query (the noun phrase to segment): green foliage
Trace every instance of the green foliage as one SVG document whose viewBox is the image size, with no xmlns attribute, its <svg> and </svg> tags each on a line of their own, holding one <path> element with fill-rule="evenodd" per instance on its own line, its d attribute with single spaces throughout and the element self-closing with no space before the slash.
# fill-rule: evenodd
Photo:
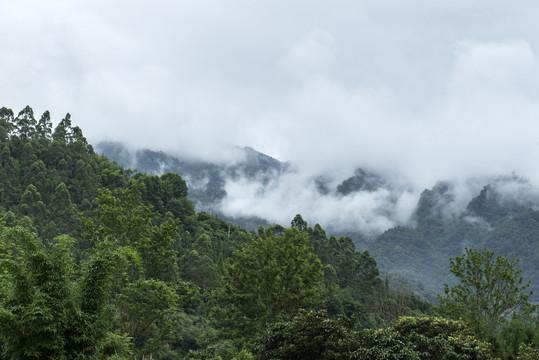
<svg viewBox="0 0 539 360">
<path fill-rule="evenodd" d="M 133 340 L 137 353 L 146 354 L 150 354 L 168 346 L 169 337 L 172 330 L 172 317 L 180 303 L 180 298 L 174 287 L 162 281 L 152 279 L 148 280 L 138 279 L 127 284 L 120 294 L 116 298 L 115 304 L 120 310 L 117 315 L 117 319 L 120 333 L 124 334 Z"/>
<path fill-rule="evenodd" d="M 176 253 L 172 247 L 177 233 L 177 222 L 172 219 L 166 220 L 159 226 L 151 222 L 158 215 L 152 211 L 151 207 L 141 202 L 141 196 L 144 185 L 134 179 L 128 188 L 124 189 L 118 196 L 114 196 L 110 190 L 102 190 L 98 199 L 94 218 L 85 220 L 86 239 L 95 248 L 115 248 L 122 257 L 116 266 L 113 303 L 116 309 L 114 316 L 115 320 L 114 329 L 120 334 L 124 334 L 132 341 L 131 345 L 135 354 L 149 354 L 167 347 L 169 342 L 173 340 L 173 315 L 178 311 L 182 298 L 194 296 L 188 291 L 180 294 L 179 283 L 172 282 L 176 279 Z"/>
<path fill-rule="evenodd" d="M 193 360 L 253 360 L 252 354 L 248 351 L 244 349 L 236 350 L 231 341 L 222 341 L 201 350 L 190 351 L 186 359 Z"/>
<path fill-rule="evenodd" d="M 419 354 L 414 350 L 409 348 L 406 343 L 392 332 L 388 330 L 372 330 L 368 329 L 361 332 L 359 336 L 359 347 L 351 354 L 350 359 L 358 360 L 362 359 L 381 360 L 420 360 Z"/>
<path fill-rule="evenodd" d="M 450 271 L 458 278 L 460 283 L 452 287 L 445 285 L 444 296 L 439 296 L 440 305 L 439 310 L 442 314 L 446 314 L 454 318 L 462 318 L 477 334 L 486 339 L 501 325 L 506 323 L 510 318 L 516 314 L 522 317 L 527 317 L 537 308 L 528 302 L 531 293 L 523 293 L 529 286 L 529 282 L 525 284 L 521 274 L 523 270 L 515 268 L 519 260 L 509 258 L 499 255 L 495 257 L 493 252 L 488 250 L 479 251 L 475 249 L 466 249 L 464 254 L 451 259 Z"/>
<path fill-rule="evenodd" d="M 308 350 L 307 343 L 324 348 L 325 354 L 337 354 L 349 344 L 356 344 L 360 337 L 340 315 L 356 319 L 355 328 L 378 328 L 393 322 L 401 315 L 428 312 L 428 305 L 380 278 L 377 262 L 369 251 L 357 251 L 351 238 L 328 236 L 318 223 L 312 229 L 299 214 L 293 220 L 291 229 L 276 225 L 260 229 L 257 236 L 208 213 L 195 211 L 185 182 L 179 174 L 168 173 L 159 176 L 133 172 L 95 154 L 78 127 L 73 125 L 69 113 L 53 128 L 49 112 L 45 112 L 38 122 L 29 106 L 16 116 L 10 109 L 0 108 L 0 340 L 6 358 L 113 359 L 151 358 L 158 359 L 204 358 L 249 360 L 253 358 L 249 347 L 268 325 L 277 322 L 271 340 L 276 352 L 283 341 L 293 339 L 297 353 Z M 247 151 L 247 162 L 233 169 L 229 176 L 259 176 L 263 168 L 280 171 L 285 167 L 274 159 L 265 158 L 251 149 Z M 209 180 L 205 189 L 193 189 L 202 203 L 224 196 L 224 183 L 218 166 L 203 167 L 198 180 Z M 142 163 L 160 164 L 161 155 L 142 151 Z M 163 157 L 167 169 L 181 170 L 197 164 L 171 164 Z M 315 312 L 299 311 L 324 308 L 331 320 Z M 404 351 L 414 351 L 405 340 L 400 339 Z M 425 239 L 440 228 L 423 232 Z M 325 331 L 334 331 L 324 340 L 321 334 Z M 508 335 L 498 343 L 510 344 Z M 338 350 L 333 342 L 346 346 Z"/>
<path fill-rule="evenodd" d="M 146 277 L 171 278 L 177 272 L 175 258 L 176 253 L 173 248 L 173 244 L 177 235 L 178 222 L 171 218 L 158 225 L 152 222 L 157 214 L 147 205 L 141 201 L 141 196 L 144 185 L 134 179 L 128 188 L 124 189 L 118 196 L 114 196 L 110 190 L 106 189 L 102 190 L 97 200 L 97 206 L 94 219 L 87 219 L 84 225 L 86 231 L 85 236 L 91 244 L 97 244 L 105 239 L 114 240 L 117 245 L 137 254 L 140 259 L 140 271 L 145 273 Z"/>
<path fill-rule="evenodd" d="M 403 317 L 397 323 L 391 327 L 391 330 L 399 334 L 402 338 L 406 340 L 410 347 L 419 353 L 422 359 L 490 359 L 488 344 L 477 340 L 463 322 L 434 317 L 422 318 Z"/>
<path fill-rule="evenodd" d="M 208 234 L 203 234 L 196 240 L 192 250 L 180 258 L 180 271 L 182 276 L 185 280 L 190 281 L 200 286 L 203 291 L 210 291 L 216 288 L 220 278 L 218 265 L 213 261 L 212 256 L 213 252 L 211 239 Z"/>
<path fill-rule="evenodd" d="M 271 229 L 265 232 L 262 237 L 250 240 L 242 249 L 235 252 L 233 258 L 228 259 L 222 284 L 216 294 L 217 305 L 214 309 L 214 318 L 232 337 L 247 337 L 260 332 L 270 322 L 288 319 L 300 309 L 308 309 L 319 305 L 324 298 L 322 265 L 320 261 L 310 250 L 307 244 L 306 234 L 300 233 L 294 228 L 290 228 L 275 237 Z"/>
<path fill-rule="evenodd" d="M 11 111 L 4 108 L 2 122 L 6 137 L 0 146 L 0 160 L 2 167 L 0 174 L 0 203 L 8 211 L 12 211 L 17 217 L 28 216 L 39 235 L 49 240 L 60 234 L 69 234 L 76 237 L 80 234 L 80 225 L 72 213 L 72 206 L 78 206 L 83 200 L 92 201 L 97 194 L 97 189 L 102 185 L 99 166 L 100 158 L 95 155 L 78 127 L 72 127 L 69 115 L 58 126 L 56 140 L 52 141 L 51 137 L 52 125 L 49 111 L 45 112 L 39 121 L 35 121 L 32 109 L 26 106 L 15 119 Z"/>
<path fill-rule="evenodd" d="M 395 325 L 387 329 L 377 330 L 366 330 L 359 332 L 357 348 L 349 359 L 390 359 L 423 360 L 438 359 L 465 360 L 492 359 L 489 353 L 487 344 L 480 342 L 470 335 L 462 323 L 440 318 L 401 318 Z"/>
<path fill-rule="evenodd" d="M 369 251 L 357 251 L 353 241 L 350 237 L 339 237 L 331 236 L 327 237 L 325 232 L 318 223 L 311 229 L 299 214 L 292 221 L 293 227 L 302 228 L 304 232 L 308 234 L 308 242 L 312 247 L 314 252 L 322 261 L 324 274 L 325 286 L 332 291 L 325 304 L 329 315 L 334 316 L 345 314 L 349 316 L 356 316 L 358 319 L 357 328 L 375 328 L 388 325 L 403 315 L 417 315 L 429 313 L 430 307 L 403 288 L 395 288 L 390 286 L 389 282 L 383 283 L 380 278 L 376 260 L 371 256 Z"/>
<path fill-rule="evenodd" d="M 330 359 L 347 359 L 352 350 L 353 336 L 352 324 L 343 318 L 336 320 L 328 319 L 325 312 L 303 311 L 289 321 L 276 323 L 269 326 L 266 330 L 257 340 L 253 350 L 254 359 L 263 360 L 280 359 L 284 360 L 317 359 L 323 360 Z"/>
<path fill-rule="evenodd" d="M 539 329 L 537 325 L 521 319 L 517 317 L 513 317 L 509 323 L 497 332 L 491 340 L 493 347 L 493 352 L 502 359 L 516 359 L 521 352 L 523 347 L 530 348 L 539 344 Z"/>
<path fill-rule="evenodd" d="M 522 344 L 519 348 L 519 353 L 517 357 L 516 356 L 516 360 L 535 360 L 539 358 L 539 349 L 535 346 L 524 344 Z"/>
<path fill-rule="evenodd" d="M 0 233 L 0 288 L 2 292 L 0 296 L 0 337 L 5 357 L 13 358 L 42 359 L 46 358 L 67 359 L 76 359 L 80 358 L 97 359 L 105 336 L 104 329 L 108 321 L 104 316 L 107 289 L 114 262 L 111 253 L 99 253 L 87 261 L 88 266 L 82 266 L 80 277 L 74 277 L 78 272 L 71 256 L 73 239 L 65 236 L 59 237 L 47 248 L 29 232 L 20 228 L 1 228 Z"/>
<path fill-rule="evenodd" d="M 436 359 L 459 360 L 490 360 L 488 345 L 474 338 L 463 323 L 441 318 L 402 318 L 394 325 L 386 329 L 354 331 L 351 322 L 343 319 L 333 320 L 327 318 L 325 312 L 303 312 L 288 322 L 282 322 L 271 325 L 262 336 L 258 337 L 253 349 L 254 359 L 264 360 L 311 359 L 332 360 L 369 359 L 380 360 L 384 359 L 427 360 Z"/>
</svg>

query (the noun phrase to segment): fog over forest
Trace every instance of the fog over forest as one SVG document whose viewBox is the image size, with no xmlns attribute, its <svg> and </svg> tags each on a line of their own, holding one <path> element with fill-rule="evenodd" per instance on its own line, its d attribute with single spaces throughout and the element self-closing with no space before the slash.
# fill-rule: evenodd
<svg viewBox="0 0 539 360">
<path fill-rule="evenodd" d="M 468 212 L 468 205 L 488 186 L 491 195 L 500 206 L 511 208 L 516 206 L 534 209 L 539 209 L 539 188 L 527 178 L 512 173 L 440 179 L 424 187 L 413 178 L 391 171 L 384 172 L 358 166 L 355 171 L 340 174 L 338 170 L 329 170 L 317 172 L 307 171 L 299 165 L 289 162 L 283 163 L 251 148 L 228 147 L 222 154 L 228 153 L 228 160 L 210 161 L 175 152 L 170 153 L 132 148 L 117 142 L 104 142 L 97 145 L 96 150 L 125 167 L 152 174 L 161 174 L 170 171 L 182 174 L 190 189 L 191 198 L 199 211 L 217 212 L 231 219 L 246 219 L 253 216 L 269 222 L 287 225 L 298 212 L 312 225 L 318 223 L 340 234 L 361 234 L 370 238 L 396 226 L 415 226 L 420 216 L 434 216 L 449 220 L 463 217 L 472 224 L 483 221 Z"/>
<path fill-rule="evenodd" d="M 292 171 L 260 190 L 259 185 L 239 179 L 226 183 L 227 196 L 221 210 L 236 215 L 251 213 L 285 224 L 298 211 L 312 222 L 359 226 L 374 232 L 409 221 L 422 191 L 443 180 L 454 183 L 454 209 L 461 209 L 487 183 L 499 176 L 515 174 L 529 180 L 531 185 L 517 185 L 529 192 L 539 185 L 539 96 L 538 30 L 539 5 L 533 1 L 522 1 L 517 5 L 499 1 L 440 1 L 429 5 L 421 1 L 345 2 L 322 3 L 277 1 L 257 4 L 237 0 L 225 4 L 217 1 L 185 2 L 160 1 L 150 4 L 135 4 L 125 1 L 47 1 L 27 0 L 0 3 L 0 12 L 7 15 L 0 25 L 0 44 L 4 50 L 0 62 L 0 95 L 5 105 L 20 110 L 29 103 L 38 114 L 49 109 L 56 120 L 68 111 L 93 144 L 103 140 L 121 140 L 138 149 L 143 147 L 219 162 L 233 162 L 230 146 L 248 146 L 291 165 Z M 385 178 L 388 185 L 371 192 L 363 192 L 343 197 L 316 192 L 313 179 L 323 174 L 333 188 L 354 174 L 359 167 Z"/>
</svg>

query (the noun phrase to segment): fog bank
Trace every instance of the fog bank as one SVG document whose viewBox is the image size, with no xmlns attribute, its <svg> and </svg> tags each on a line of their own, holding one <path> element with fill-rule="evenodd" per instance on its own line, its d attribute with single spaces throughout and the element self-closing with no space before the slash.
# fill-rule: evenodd
<svg viewBox="0 0 539 360">
<path fill-rule="evenodd" d="M 228 198 L 222 209 L 232 213 L 282 214 L 288 216 L 298 212 L 312 214 L 312 218 L 379 229 L 407 220 L 420 193 L 442 179 L 454 182 L 463 189 L 457 197 L 465 198 L 470 179 L 491 178 L 512 172 L 529 179 L 533 187 L 539 185 L 539 65 L 537 55 L 539 44 L 539 3 L 527 0 L 515 4 L 501 1 L 415 1 L 352 2 L 338 0 L 330 3 L 279 0 L 265 3 L 232 0 L 225 3 L 213 0 L 191 2 L 162 0 L 150 3 L 95 0 L 45 2 L 36 0 L 0 3 L 3 20 L 0 24 L 0 97 L 4 105 L 17 111 L 30 104 L 38 114 L 49 108 L 54 119 L 60 119 L 67 111 L 92 143 L 107 139 L 128 142 L 135 146 L 172 151 L 203 159 L 221 162 L 234 161 L 234 155 L 224 151 L 232 146 L 249 146 L 296 167 L 297 171 L 271 185 L 275 191 L 262 193 L 255 184 L 227 183 Z M 360 167 L 395 180 L 396 187 L 342 198 L 322 194 L 310 199 L 311 177 L 324 174 L 339 183 Z M 250 194 L 256 201 L 249 202 L 242 194 Z"/>
</svg>

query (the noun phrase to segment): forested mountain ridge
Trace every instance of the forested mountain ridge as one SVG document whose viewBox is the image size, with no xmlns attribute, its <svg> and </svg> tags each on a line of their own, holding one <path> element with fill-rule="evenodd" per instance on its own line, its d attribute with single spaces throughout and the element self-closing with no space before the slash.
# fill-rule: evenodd
<svg viewBox="0 0 539 360">
<path fill-rule="evenodd" d="M 339 228 L 338 224 L 323 224 L 334 233 L 350 236 L 359 247 L 369 250 L 375 257 L 381 270 L 388 274 L 396 274 L 421 281 L 426 288 L 417 290 L 432 301 L 436 300 L 431 294 L 442 291 L 444 283 L 454 284 L 455 278 L 449 273 L 449 258 L 461 254 L 466 247 L 487 248 L 499 253 L 520 259 L 519 265 L 524 269 L 524 276 L 532 281 L 534 300 L 539 299 L 539 272 L 535 264 L 539 261 L 539 201 L 539 193 L 527 180 L 514 175 L 474 181 L 483 185 L 474 185 L 477 193 L 470 192 L 470 199 L 463 203 L 459 200 L 455 183 L 447 181 L 441 181 L 422 192 L 408 221 L 374 236 L 365 236 L 360 224 L 355 230 Z M 205 208 L 219 211 L 219 203 L 227 196 L 225 185 L 233 173 L 237 176 L 250 176 L 249 181 L 262 183 L 277 179 L 293 169 L 291 164 L 285 164 L 250 149 L 245 150 L 260 161 L 254 162 L 248 175 L 243 175 L 241 164 L 230 167 L 206 162 L 187 162 L 169 154 L 147 150 L 138 150 L 135 157 L 124 145 L 117 143 L 105 143 L 97 149 L 121 164 L 131 164 L 141 172 L 158 173 L 164 169 L 185 174 L 190 187 L 190 199 Z M 315 189 L 325 196 L 333 198 L 352 199 L 356 194 L 393 191 L 391 181 L 378 174 L 359 168 L 352 175 L 332 186 L 329 174 L 323 174 L 313 180 L 316 184 Z M 263 218 L 244 219 L 244 224 L 269 225 Z M 196 181 L 188 179 L 196 179 L 204 185 L 196 188 Z M 238 223 L 238 219 L 230 217 L 230 221 Z"/>
<path fill-rule="evenodd" d="M 514 176 L 498 178 L 486 186 L 467 205 L 463 212 L 451 213 L 451 201 L 454 196 L 450 183 L 440 183 L 431 190 L 425 190 L 422 194 L 414 215 L 415 225 L 392 228 L 380 235 L 367 247 L 377 259 L 380 267 L 386 271 L 401 274 L 407 277 L 419 279 L 433 289 L 440 292 L 444 283 L 452 284 L 455 280 L 448 270 L 449 258 L 461 254 L 465 247 L 484 248 L 518 259 L 525 278 L 531 280 L 535 301 L 539 300 L 539 269 L 537 265 L 539 258 L 539 215 L 537 198 L 530 184 L 524 179 Z"/>
<path fill-rule="evenodd" d="M 299 214 L 293 219 L 289 228 L 276 225 L 250 232 L 204 212 L 197 212 L 188 197 L 188 187 L 180 175 L 169 172 L 158 175 L 144 174 L 123 168 L 96 153 L 68 114 L 54 127 L 47 111 L 37 121 L 30 106 L 15 115 L 11 109 L 0 108 L 0 328 L 1 359 L 30 358 L 49 358 L 128 359 L 149 356 L 157 359 L 210 358 L 230 359 L 250 355 L 266 327 L 273 323 L 291 321 L 303 311 L 313 311 L 327 319 L 350 317 L 346 332 L 388 326 L 400 316 L 427 314 L 432 311 L 431 306 L 405 291 L 394 292 L 387 280 L 380 278 L 375 259 L 366 251 L 358 251 L 351 238 L 328 236 L 320 225 L 309 226 Z M 368 342 L 373 335 L 367 333 L 361 338 Z M 406 352 L 412 341 L 401 350 Z"/>
<path fill-rule="evenodd" d="M 225 187 L 226 181 L 244 178 L 251 182 L 255 182 L 265 186 L 272 181 L 276 181 L 283 175 L 295 171 L 290 164 L 281 162 L 250 147 L 234 148 L 233 160 L 225 161 L 212 161 L 197 159 L 149 149 L 131 149 L 126 145 L 120 142 L 110 141 L 104 141 L 96 144 L 96 152 L 105 156 L 123 167 L 134 169 L 141 172 L 155 175 L 170 172 L 181 174 L 186 180 L 190 189 L 190 199 L 201 209 L 207 210 L 211 207 L 218 207 L 220 201 L 227 196 Z M 362 191 L 374 191 L 389 184 L 380 175 L 358 168 L 351 176 L 335 186 L 329 184 L 328 177 L 323 174 L 316 178 L 311 179 L 316 185 L 316 189 L 321 193 L 345 196 Z"/>
<path fill-rule="evenodd" d="M 190 189 L 189 197 L 198 209 L 207 210 L 214 208 L 226 196 L 225 183 L 227 178 L 236 179 L 242 177 L 265 184 L 273 178 L 277 177 L 288 170 L 288 165 L 259 152 L 249 147 L 233 149 L 237 159 L 228 163 L 212 162 L 170 155 L 162 151 L 153 151 L 149 149 L 138 149 L 132 150 L 120 142 L 107 141 L 98 143 L 95 148 L 97 152 L 106 156 L 113 161 L 126 168 L 135 169 L 140 172 L 155 175 L 171 172 L 181 174 L 186 180 Z"/>
</svg>

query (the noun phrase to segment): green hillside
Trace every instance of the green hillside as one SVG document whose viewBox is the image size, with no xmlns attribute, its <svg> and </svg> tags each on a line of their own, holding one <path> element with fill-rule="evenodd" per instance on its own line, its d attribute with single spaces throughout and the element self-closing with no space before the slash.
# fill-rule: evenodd
<svg viewBox="0 0 539 360">
<path fill-rule="evenodd" d="M 523 202 L 516 193 L 508 194 L 503 192 L 504 185 L 510 182 L 525 182 L 525 180 L 513 177 L 509 178 L 502 177 L 483 188 L 481 192 L 469 202 L 465 211 L 457 216 L 448 216 L 443 212 L 448 208 L 451 196 L 448 184 L 440 184 L 422 194 L 415 213 L 416 225 L 412 227 L 399 227 L 390 229 L 379 236 L 367 247 L 378 261 L 380 268 L 386 271 L 419 280 L 437 292 L 441 292 L 444 283 L 454 284 L 456 280 L 449 272 L 449 258 L 462 254 L 466 248 L 488 249 L 520 260 L 518 266 L 522 268 L 525 279 L 531 280 L 531 288 L 534 292 L 533 301 L 539 303 L 539 256 L 539 215 L 531 195 Z"/>
<path fill-rule="evenodd" d="M 195 212 L 186 183 L 180 175 L 170 172 L 158 175 L 144 174 L 123 168 L 96 154 L 68 113 L 54 128 L 48 111 L 36 120 L 31 108 L 27 107 L 16 115 L 8 108 L 0 109 L 0 220 L 0 345 L 4 359 L 104 359 L 153 358 L 157 359 L 212 358 L 228 359 L 251 355 L 267 326 L 274 323 L 292 321 L 304 311 L 322 312 L 327 319 L 348 318 L 347 332 L 387 327 L 403 315 L 423 315 L 432 313 L 432 307 L 404 290 L 394 291 L 388 282 L 380 277 L 375 259 L 366 251 L 357 251 L 351 238 L 328 236 L 320 225 L 309 226 L 298 214 L 287 228 L 276 225 L 250 232 L 205 212 Z"/>
</svg>

